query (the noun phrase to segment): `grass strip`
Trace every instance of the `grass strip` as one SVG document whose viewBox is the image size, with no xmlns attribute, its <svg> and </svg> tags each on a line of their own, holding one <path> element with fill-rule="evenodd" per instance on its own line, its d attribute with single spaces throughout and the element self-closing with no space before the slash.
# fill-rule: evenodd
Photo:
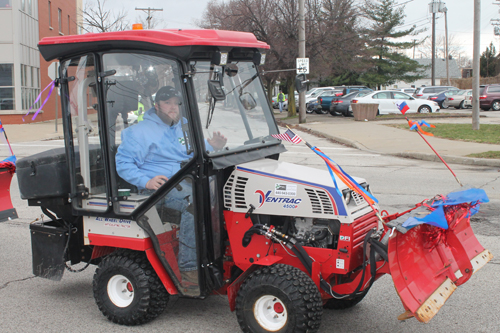
<svg viewBox="0 0 500 333">
<path fill-rule="evenodd" d="M 481 124 L 479 130 L 473 130 L 471 124 L 455 124 L 435 123 L 436 128 L 421 127 L 424 131 L 432 133 L 435 137 L 453 140 L 482 143 L 500 144 L 500 124 Z M 409 130 L 408 124 L 388 124 L 388 126 Z"/>
</svg>

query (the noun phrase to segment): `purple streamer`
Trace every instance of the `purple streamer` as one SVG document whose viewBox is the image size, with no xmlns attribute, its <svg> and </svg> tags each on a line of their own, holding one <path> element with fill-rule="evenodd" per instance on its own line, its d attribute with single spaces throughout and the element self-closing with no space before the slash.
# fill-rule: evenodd
<svg viewBox="0 0 500 333">
<path fill-rule="evenodd" d="M 27 113 L 23 116 L 22 120 L 25 121 L 24 118 L 25 117 L 29 114 L 32 108 L 40 99 L 44 91 L 50 86 L 50 89 L 48 94 L 44 101 L 35 113 L 33 117 L 32 116 L 32 120 L 36 120 L 35 119 L 41 110 L 48 100 L 52 93 L 55 86 L 55 80 L 53 80 L 44 88 L 38 96 L 33 104 L 29 109 Z"/>
</svg>

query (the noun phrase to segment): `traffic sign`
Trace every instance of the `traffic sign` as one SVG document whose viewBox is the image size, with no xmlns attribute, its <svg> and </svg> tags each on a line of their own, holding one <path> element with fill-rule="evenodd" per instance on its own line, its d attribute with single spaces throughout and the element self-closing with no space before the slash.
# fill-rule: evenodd
<svg viewBox="0 0 500 333">
<path fill-rule="evenodd" d="M 297 74 L 309 74 L 309 58 L 297 58 L 296 61 Z"/>
<path fill-rule="evenodd" d="M 59 63 L 56 61 L 57 62 L 52 62 L 48 67 L 48 75 L 51 80 L 55 80 L 58 75 L 57 76 L 58 71 L 58 67 Z"/>
</svg>

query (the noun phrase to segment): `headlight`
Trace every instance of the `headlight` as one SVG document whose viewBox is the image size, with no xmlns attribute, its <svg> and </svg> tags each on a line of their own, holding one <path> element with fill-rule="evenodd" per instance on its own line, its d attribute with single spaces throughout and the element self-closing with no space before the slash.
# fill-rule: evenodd
<svg viewBox="0 0 500 333">
<path fill-rule="evenodd" d="M 346 189 L 342 191 L 342 192 L 346 205 L 350 205 L 349 204 L 351 200 L 351 191 L 350 189 Z"/>
</svg>

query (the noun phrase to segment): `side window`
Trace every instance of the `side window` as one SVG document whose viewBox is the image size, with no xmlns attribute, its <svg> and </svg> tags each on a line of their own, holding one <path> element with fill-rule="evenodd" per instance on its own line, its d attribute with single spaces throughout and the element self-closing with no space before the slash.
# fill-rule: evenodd
<svg viewBox="0 0 500 333">
<path fill-rule="evenodd" d="M 98 114 L 101 106 L 97 97 L 97 86 L 95 60 L 93 55 L 86 55 L 65 61 L 62 65 L 62 78 L 68 78 L 66 101 L 66 112 L 71 112 L 72 131 L 73 135 L 72 144 L 74 148 L 74 154 L 71 158 L 74 162 L 75 172 L 72 176 L 76 187 L 71 190 L 79 195 L 73 201 L 73 207 L 77 209 L 104 211 L 108 209 L 108 196 L 106 190 L 106 175 L 103 158 L 103 152 L 101 144 L 101 134 L 99 130 L 99 119 Z"/>
<path fill-rule="evenodd" d="M 382 93 L 378 93 L 372 96 L 374 97 L 371 98 L 376 99 L 391 99 L 390 93 L 388 92 L 380 92 Z"/>
<path fill-rule="evenodd" d="M 407 100 L 411 98 L 407 95 L 403 93 L 395 92 L 394 93 L 394 99 L 398 99 Z"/>
<path fill-rule="evenodd" d="M 499 93 L 500 91 L 500 86 L 490 86 L 488 89 L 488 93 Z"/>
<path fill-rule="evenodd" d="M 441 88 L 434 88 L 435 92 L 436 93 L 440 93 L 447 90 L 447 88 L 443 87 L 439 87 Z"/>
</svg>

